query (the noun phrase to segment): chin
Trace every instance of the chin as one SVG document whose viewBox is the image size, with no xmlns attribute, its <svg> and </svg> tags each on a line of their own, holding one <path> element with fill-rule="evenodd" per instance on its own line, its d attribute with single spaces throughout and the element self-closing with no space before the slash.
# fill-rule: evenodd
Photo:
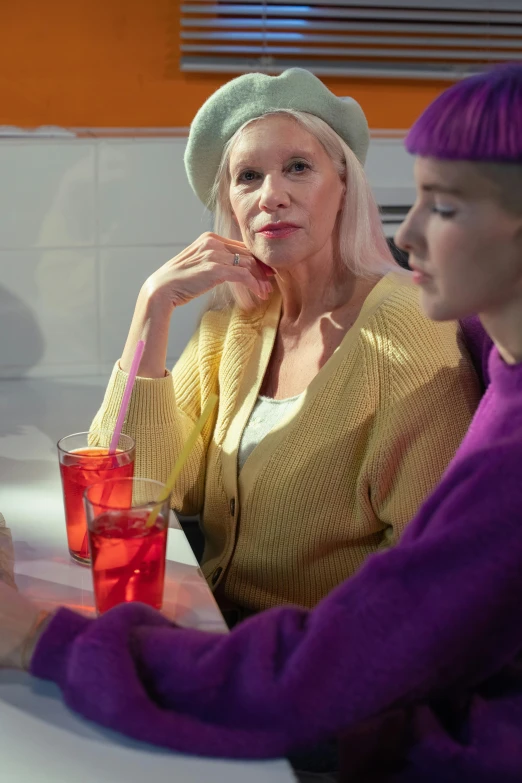
<svg viewBox="0 0 522 783">
<path fill-rule="evenodd" d="M 294 267 L 297 263 L 293 254 L 290 257 L 288 253 L 274 252 L 257 252 L 256 257 L 265 264 L 271 267 L 275 271 L 282 271 Z"/>
<path fill-rule="evenodd" d="M 464 308 L 458 306 L 454 303 L 449 302 L 437 297 L 432 296 L 422 291 L 420 299 L 421 301 L 421 307 L 424 313 L 430 320 L 437 321 L 447 321 L 458 320 L 468 315 L 468 312 L 464 312 Z"/>
</svg>

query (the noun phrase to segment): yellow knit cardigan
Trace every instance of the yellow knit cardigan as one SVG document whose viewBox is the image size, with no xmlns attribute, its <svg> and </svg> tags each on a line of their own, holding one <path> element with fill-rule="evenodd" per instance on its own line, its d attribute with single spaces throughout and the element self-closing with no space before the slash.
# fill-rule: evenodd
<svg viewBox="0 0 522 783">
<path fill-rule="evenodd" d="M 255 403 L 272 350 L 280 316 L 280 296 L 275 294 L 268 305 L 252 314 L 233 309 L 207 312 L 172 373 L 161 379 L 137 378 L 124 430 L 136 440 L 136 474 L 164 481 L 210 393 L 218 393 L 220 402 L 193 451 L 172 496 L 172 507 L 185 514 L 201 513 L 206 542 L 202 570 L 224 603 L 259 610 L 287 602 L 312 607 L 340 582 L 353 574 L 371 553 L 394 542 L 437 482 L 463 437 L 479 399 L 479 385 L 468 356 L 460 345 L 458 325 L 431 323 L 420 311 L 417 292 L 407 279 L 390 273 L 371 290 L 356 322 L 290 414 L 256 446 L 238 476 L 237 457 L 241 436 Z M 92 428 L 113 429 L 128 376 L 116 366 Z"/>
</svg>

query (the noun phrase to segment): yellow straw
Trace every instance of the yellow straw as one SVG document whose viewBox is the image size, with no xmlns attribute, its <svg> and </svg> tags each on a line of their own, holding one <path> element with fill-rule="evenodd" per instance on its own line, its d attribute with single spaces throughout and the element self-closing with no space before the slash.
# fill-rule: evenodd
<svg viewBox="0 0 522 783">
<path fill-rule="evenodd" d="M 166 483 L 166 488 L 164 493 L 158 501 L 158 505 L 152 510 L 146 522 L 146 527 L 151 527 L 155 522 L 160 510 L 161 505 L 171 494 L 177 479 L 205 424 L 218 400 L 218 396 L 213 394 L 209 398 L 200 416 L 188 438 L 176 462 Z"/>
</svg>

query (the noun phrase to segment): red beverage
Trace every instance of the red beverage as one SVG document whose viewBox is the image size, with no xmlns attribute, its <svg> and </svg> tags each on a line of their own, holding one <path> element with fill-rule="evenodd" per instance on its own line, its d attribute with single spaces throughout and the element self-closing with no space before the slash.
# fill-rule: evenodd
<svg viewBox="0 0 522 783">
<path fill-rule="evenodd" d="M 92 560 L 93 585 L 97 610 L 101 614 L 114 606 L 125 602 L 138 601 L 158 609 L 162 607 L 166 556 L 167 522 L 160 513 L 152 526 L 147 527 L 146 523 L 151 510 L 140 507 L 107 511 L 96 517 L 89 525 L 89 532 Z"/>
<path fill-rule="evenodd" d="M 63 488 L 67 537 L 70 554 L 76 560 L 83 563 L 90 563 L 86 518 L 83 503 L 83 492 L 91 484 L 113 478 L 133 477 L 134 465 L 134 453 L 125 453 L 118 449 L 114 455 L 109 456 L 107 448 L 87 447 L 60 454 L 60 469 Z M 125 493 L 125 497 L 111 497 L 111 501 L 116 500 L 130 506 L 129 487 L 122 486 L 119 493 Z"/>
</svg>

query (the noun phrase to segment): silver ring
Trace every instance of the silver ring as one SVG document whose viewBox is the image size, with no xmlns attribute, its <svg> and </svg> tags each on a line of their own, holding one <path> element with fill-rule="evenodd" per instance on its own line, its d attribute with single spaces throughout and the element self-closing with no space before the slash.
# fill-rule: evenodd
<svg viewBox="0 0 522 783">
<path fill-rule="evenodd" d="M 237 252 L 235 255 L 234 253 L 233 264 L 235 266 L 239 265 L 240 260 L 240 256 Z"/>
</svg>

